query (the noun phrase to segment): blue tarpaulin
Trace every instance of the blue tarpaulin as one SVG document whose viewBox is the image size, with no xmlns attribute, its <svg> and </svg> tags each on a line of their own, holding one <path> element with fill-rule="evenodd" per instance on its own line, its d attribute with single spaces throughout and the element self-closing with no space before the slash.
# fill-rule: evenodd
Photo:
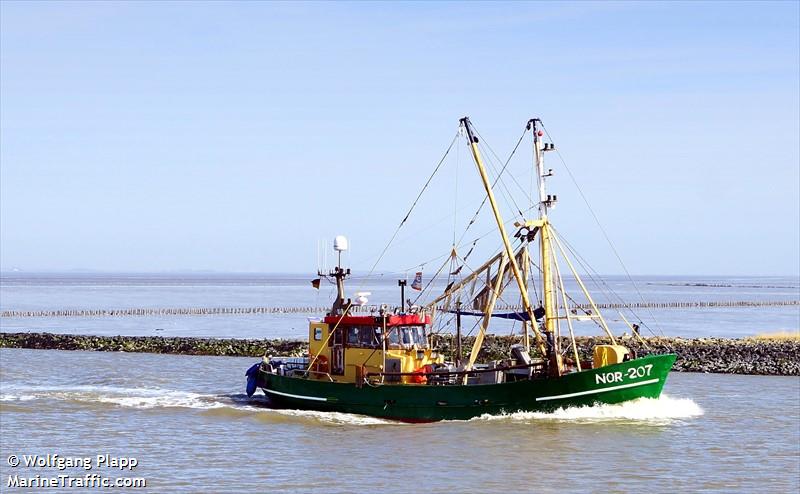
<svg viewBox="0 0 800 494">
<path fill-rule="evenodd" d="M 510 312 L 508 313 L 492 313 L 491 317 L 495 317 L 499 318 L 516 320 L 523 321 L 529 321 L 530 319 L 528 312 Z M 486 313 L 480 312 L 458 311 L 446 311 L 452 313 L 459 313 L 462 315 L 484 317 Z"/>
</svg>

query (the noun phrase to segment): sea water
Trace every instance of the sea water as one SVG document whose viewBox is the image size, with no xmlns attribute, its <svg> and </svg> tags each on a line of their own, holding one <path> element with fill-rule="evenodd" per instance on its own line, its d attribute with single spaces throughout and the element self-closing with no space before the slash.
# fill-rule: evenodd
<svg viewBox="0 0 800 494">
<path fill-rule="evenodd" d="M 120 492 L 645 492 L 798 492 L 800 488 L 800 378 L 672 373 L 661 397 L 614 405 L 560 409 L 550 413 L 522 413 L 419 425 L 403 424 L 364 416 L 266 408 L 263 396 L 246 398 L 244 371 L 258 359 L 16 349 L 0 349 L 0 492 L 41 492 L 40 488 L 9 487 L 9 481 L 62 476 L 94 483 L 94 476 L 115 480 L 145 479 L 145 488 L 115 489 Z M 9 310 L 92 308 L 326 305 L 330 300 L 330 286 L 316 293 L 305 278 L 270 276 L 86 276 L 5 278 L 0 289 L 0 309 Z M 50 331 L 66 333 L 234 337 L 305 337 L 306 315 L 208 316 L 0 319 L 2 331 Z M 734 337 L 798 328 L 797 306 L 776 308 L 680 309 L 653 311 L 659 321 L 647 325 L 673 335 Z M 797 300 L 799 283 L 791 278 L 653 278 L 636 279 L 646 301 Z M 14 460 L 48 457 L 90 458 L 92 469 L 13 465 Z M 370 285 L 375 301 L 399 299 L 395 279 Z M 636 289 L 622 289 L 623 279 L 610 280 L 624 299 L 639 300 Z M 135 468 L 109 467 L 126 461 Z M 51 491 L 101 490 L 74 488 Z"/>
<path fill-rule="evenodd" d="M 109 456 L 137 460 L 134 470 L 96 469 L 91 471 L 113 478 L 145 478 L 148 492 L 596 492 L 797 492 L 800 487 L 800 378 L 672 373 L 660 400 L 647 399 L 616 405 L 560 409 L 550 413 L 524 413 L 418 425 L 405 424 L 357 415 L 267 409 L 261 396 L 249 401 L 244 392 L 244 370 L 257 359 L 15 349 L 1 349 L 0 354 L 0 412 L 2 430 L 0 473 L 3 492 L 26 492 L 18 488 L 6 489 L 9 476 L 45 474 L 87 475 L 83 469 L 11 468 L 6 461 L 9 456 L 56 454 L 69 457 Z"/>
<path fill-rule="evenodd" d="M 319 291 L 311 287 L 310 276 L 241 274 L 7 274 L 0 275 L 0 310 L 122 309 L 143 308 L 286 307 L 329 307 L 335 295 L 335 286 L 325 281 Z M 23 317 L 0 319 L 0 328 L 4 331 L 42 331 L 79 334 L 157 336 L 194 336 L 228 338 L 307 338 L 308 318 L 322 314 L 284 314 L 181 316 Z M 597 283 L 594 295 L 598 303 L 746 301 L 771 301 L 800 300 L 800 280 L 795 277 L 636 277 L 633 283 L 625 277 L 610 276 Z M 694 309 L 636 309 L 632 311 L 605 311 L 605 317 L 616 334 L 630 330 L 622 316 L 632 323 L 639 323 L 643 335 L 661 335 L 691 337 L 736 337 L 798 329 L 800 325 L 800 306 L 746 308 L 734 307 Z M 347 284 L 347 296 L 354 299 L 357 291 L 370 291 L 369 303 L 399 305 L 401 299 L 396 277 L 376 276 L 366 279 L 355 276 Z M 421 304 L 445 288 L 443 282 L 438 282 L 422 297 L 407 286 L 406 298 Z M 498 334 L 519 333 L 519 324 L 498 320 L 492 329 Z M 577 334 L 598 334 L 599 328 L 591 320 L 574 324 Z M 475 328 L 479 318 L 464 317 L 465 333 Z M 580 300 L 580 289 L 568 278 L 567 291 Z M 520 303 L 507 297 L 497 303 Z M 452 328 L 452 314 L 445 324 Z"/>
</svg>

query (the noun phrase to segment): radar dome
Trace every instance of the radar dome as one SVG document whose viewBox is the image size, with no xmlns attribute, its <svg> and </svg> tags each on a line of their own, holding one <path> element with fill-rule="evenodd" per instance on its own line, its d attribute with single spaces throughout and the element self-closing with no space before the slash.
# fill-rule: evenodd
<svg viewBox="0 0 800 494">
<path fill-rule="evenodd" d="M 334 250 L 338 252 L 347 251 L 348 249 L 348 239 L 342 235 L 337 235 L 334 240 Z"/>
<path fill-rule="evenodd" d="M 367 305 L 368 301 L 368 296 L 371 295 L 371 292 L 357 292 L 356 305 L 362 306 Z"/>
</svg>

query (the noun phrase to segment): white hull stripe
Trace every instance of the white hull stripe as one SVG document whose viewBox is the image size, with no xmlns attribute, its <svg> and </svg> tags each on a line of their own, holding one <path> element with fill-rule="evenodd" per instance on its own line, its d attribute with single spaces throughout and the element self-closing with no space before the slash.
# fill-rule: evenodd
<svg viewBox="0 0 800 494">
<path fill-rule="evenodd" d="M 298 395 L 287 393 L 277 391 L 269 389 L 265 389 L 266 392 L 292 398 L 308 400 L 317 401 L 327 401 L 327 398 L 315 397 L 310 396 Z"/>
<path fill-rule="evenodd" d="M 560 395 L 548 396 L 540 397 L 536 398 L 536 401 L 544 401 L 562 399 L 586 395 L 595 394 L 611 391 L 641 386 L 659 382 L 658 378 L 648 380 L 639 382 L 620 385 L 598 389 Z"/>
</svg>

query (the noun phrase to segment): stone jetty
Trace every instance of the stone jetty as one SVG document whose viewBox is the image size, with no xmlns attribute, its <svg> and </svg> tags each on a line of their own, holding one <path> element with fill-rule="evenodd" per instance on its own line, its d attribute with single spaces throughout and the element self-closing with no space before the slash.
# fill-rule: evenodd
<svg viewBox="0 0 800 494">
<path fill-rule="evenodd" d="M 678 358 L 674 366 L 675 371 L 688 372 L 799 376 L 800 372 L 800 339 L 745 339 L 656 337 L 644 338 L 645 344 L 629 336 L 617 340 L 642 355 L 653 353 L 676 353 Z M 308 351 L 306 342 L 298 340 L 268 339 L 229 339 L 172 337 L 102 336 L 38 333 L 22 333 L 0 332 L 0 348 L 15 348 L 128 352 L 197 355 L 255 357 L 265 355 L 303 355 Z M 518 337 L 487 335 L 479 358 L 488 360 L 508 358 L 510 345 L 520 342 Z M 609 342 L 606 337 L 577 337 L 580 359 L 590 359 L 593 345 Z M 454 347 L 452 335 L 436 335 L 434 344 L 448 356 Z M 463 340 L 463 349 L 471 348 L 473 338 L 468 337 Z M 565 349 L 569 343 L 565 338 L 562 344 Z"/>
</svg>

